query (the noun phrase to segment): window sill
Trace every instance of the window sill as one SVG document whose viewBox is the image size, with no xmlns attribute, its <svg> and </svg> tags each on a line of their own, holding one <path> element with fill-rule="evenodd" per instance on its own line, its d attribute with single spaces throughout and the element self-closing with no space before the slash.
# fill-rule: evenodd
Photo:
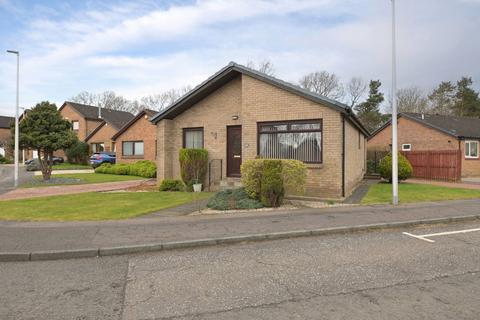
<svg viewBox="0 0 480 320">
<path fill-rule="evenodd" d="M 322 169 L 323 167 L 323 163 L 306 163 L 307 169 Z"/>
<path fill-rule="evenodd" d="M 478 157 L 465 157 L 465 160 L 479 160 L 480 158 Z"/>
</svg>

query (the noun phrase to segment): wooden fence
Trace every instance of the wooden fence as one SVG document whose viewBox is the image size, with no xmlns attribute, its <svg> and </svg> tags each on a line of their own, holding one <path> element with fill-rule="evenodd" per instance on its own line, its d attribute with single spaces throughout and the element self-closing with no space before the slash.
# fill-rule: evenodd
<svg viewBox="0 0 480 320">
<path fill-rule="evenodd" d="M 401 152 L 410 162 L 413 168 L 413 177 L 417 178 L 433 180 L 456 181 L 461 180 L 461 162 L 462 158 L 460 150 L 448 150 L 444 151 L 417 151 Z"/>
</svg>

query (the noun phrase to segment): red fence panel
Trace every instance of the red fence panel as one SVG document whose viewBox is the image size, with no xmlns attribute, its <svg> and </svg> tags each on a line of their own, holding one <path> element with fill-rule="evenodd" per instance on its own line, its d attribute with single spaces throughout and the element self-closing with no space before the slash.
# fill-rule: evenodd
<svg viewBox="0 0 480 320">
<path fill-rule="evenodd" d="M 410 162 L 413 168 L 413 177 L 423 179 L 434 180 L 457 181 L 461 179 L 461 150 L 446 150 L 444 151 L 417 151 L 401 152 Z"/>
</svg>

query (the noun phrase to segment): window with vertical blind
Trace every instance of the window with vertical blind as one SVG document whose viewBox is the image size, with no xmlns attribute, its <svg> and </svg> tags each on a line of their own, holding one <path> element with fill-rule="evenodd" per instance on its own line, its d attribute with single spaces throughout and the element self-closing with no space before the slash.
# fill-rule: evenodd
<svg viewBox="0 0 480 320">
<path fill-rule="evenodd" d="M 479 158 L 479 142 L 477 141 L 466 141 L 465 144 L 465 157 L 469 159 L 474 159 Z"/>
<path fill-rule="evenodd" d="M 204 133 L 203 128 L 184 128 L 183 131 L 183 147 L 186 148 L 191 149 L 204 148 Z"/>
<path fill-rule="evenodd" d="M 144 154 L 144 142 L 142 141 L 123 141 L 122 144 L 122 155 L 125 156 L 143 156 Z"/>
<path fill-rule="evenodd" d="M 322 149 L 322 119 L 316 120 L 287 121 L 277 122 L 272 122 L 258 123 L 258 155 L 264 158 L 283 159 L 293 159 L 302 161 L 306 163 L 322 163 L 323 158 Z"/>
</svg>

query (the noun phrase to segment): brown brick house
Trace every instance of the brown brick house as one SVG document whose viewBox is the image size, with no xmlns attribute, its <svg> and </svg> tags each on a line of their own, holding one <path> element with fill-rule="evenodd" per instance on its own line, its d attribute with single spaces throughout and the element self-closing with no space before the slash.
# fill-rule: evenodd
<svg viewBox="0 0 480 320">
<path fill-rule="evenodd" d="M 270 158 L 289 158 L 304 161 L 308 167 L 307 196 L 327 198 L 338 198 L 349 195 L 362 179 L 366 169 L 366 139 L 368 133 L 357 119 L 349 107 L 338 102 L 310 92 L 288 83 L 234 63 L 230 63 L 167 109 L 154 116 L 151 121 L 157 125 L 157 173 L 158 181 L 167 178 L 180 178 L 178 155 L 180 147 L 205 148 L 209 151 L 209 163 L 220 162 L 221 177 L 239 177 L 242 160 L 252 159 L 259 155 Z"/>
<path fill-rule="evenodd" d="M 479 154 L 480 132 L 480 119 L 474 118 L 408 113 L 400 113 L 398 119 L 398 149 L 405 152 L 414 151 L 431 151 L 460 150 L 461 156 L 461 177 L 480 176 L 480 161 Z M 390 150 L 391 146 L 391 120 L 373 133 L 368 140 L 368 151 L 381 150 Z"/>
<path fill-rule="evenodd" d="M 66 119 L 72 122 L 73 128 L 80 140 L 89 143 L 92 152 L 103 151 L 114 151 L 115 146 L 111 138 L 124 125 L 133 118 L 132 114 L 128 112 L 101 108 L 100 111 L 98 107 L 66 101 L 59 109 L 60 114 Z"/>
<path fill-rule="evenodd" d="M 10 149 L 10 145 L 12 137 L 11 136 L 11 129 L 10 127 L 12 123 L 14 123 L 15 119 L 14 117 L 2 116 L 0 116 L 0 155 L 9 157 L 13 155 Z"/>
<path fill-rule="evenodd" d="M 140 160 L 148 160 L 155 161 L 156 157 L 156 127 L 150 120 L 151 117 L 155 115 L 157 111 L 146 109 L 141 111 L 118 131 L 112 138 L 116 146 L 116 158 L 118 163 L 123 163 L 134 162 Z"/>
</svg>

